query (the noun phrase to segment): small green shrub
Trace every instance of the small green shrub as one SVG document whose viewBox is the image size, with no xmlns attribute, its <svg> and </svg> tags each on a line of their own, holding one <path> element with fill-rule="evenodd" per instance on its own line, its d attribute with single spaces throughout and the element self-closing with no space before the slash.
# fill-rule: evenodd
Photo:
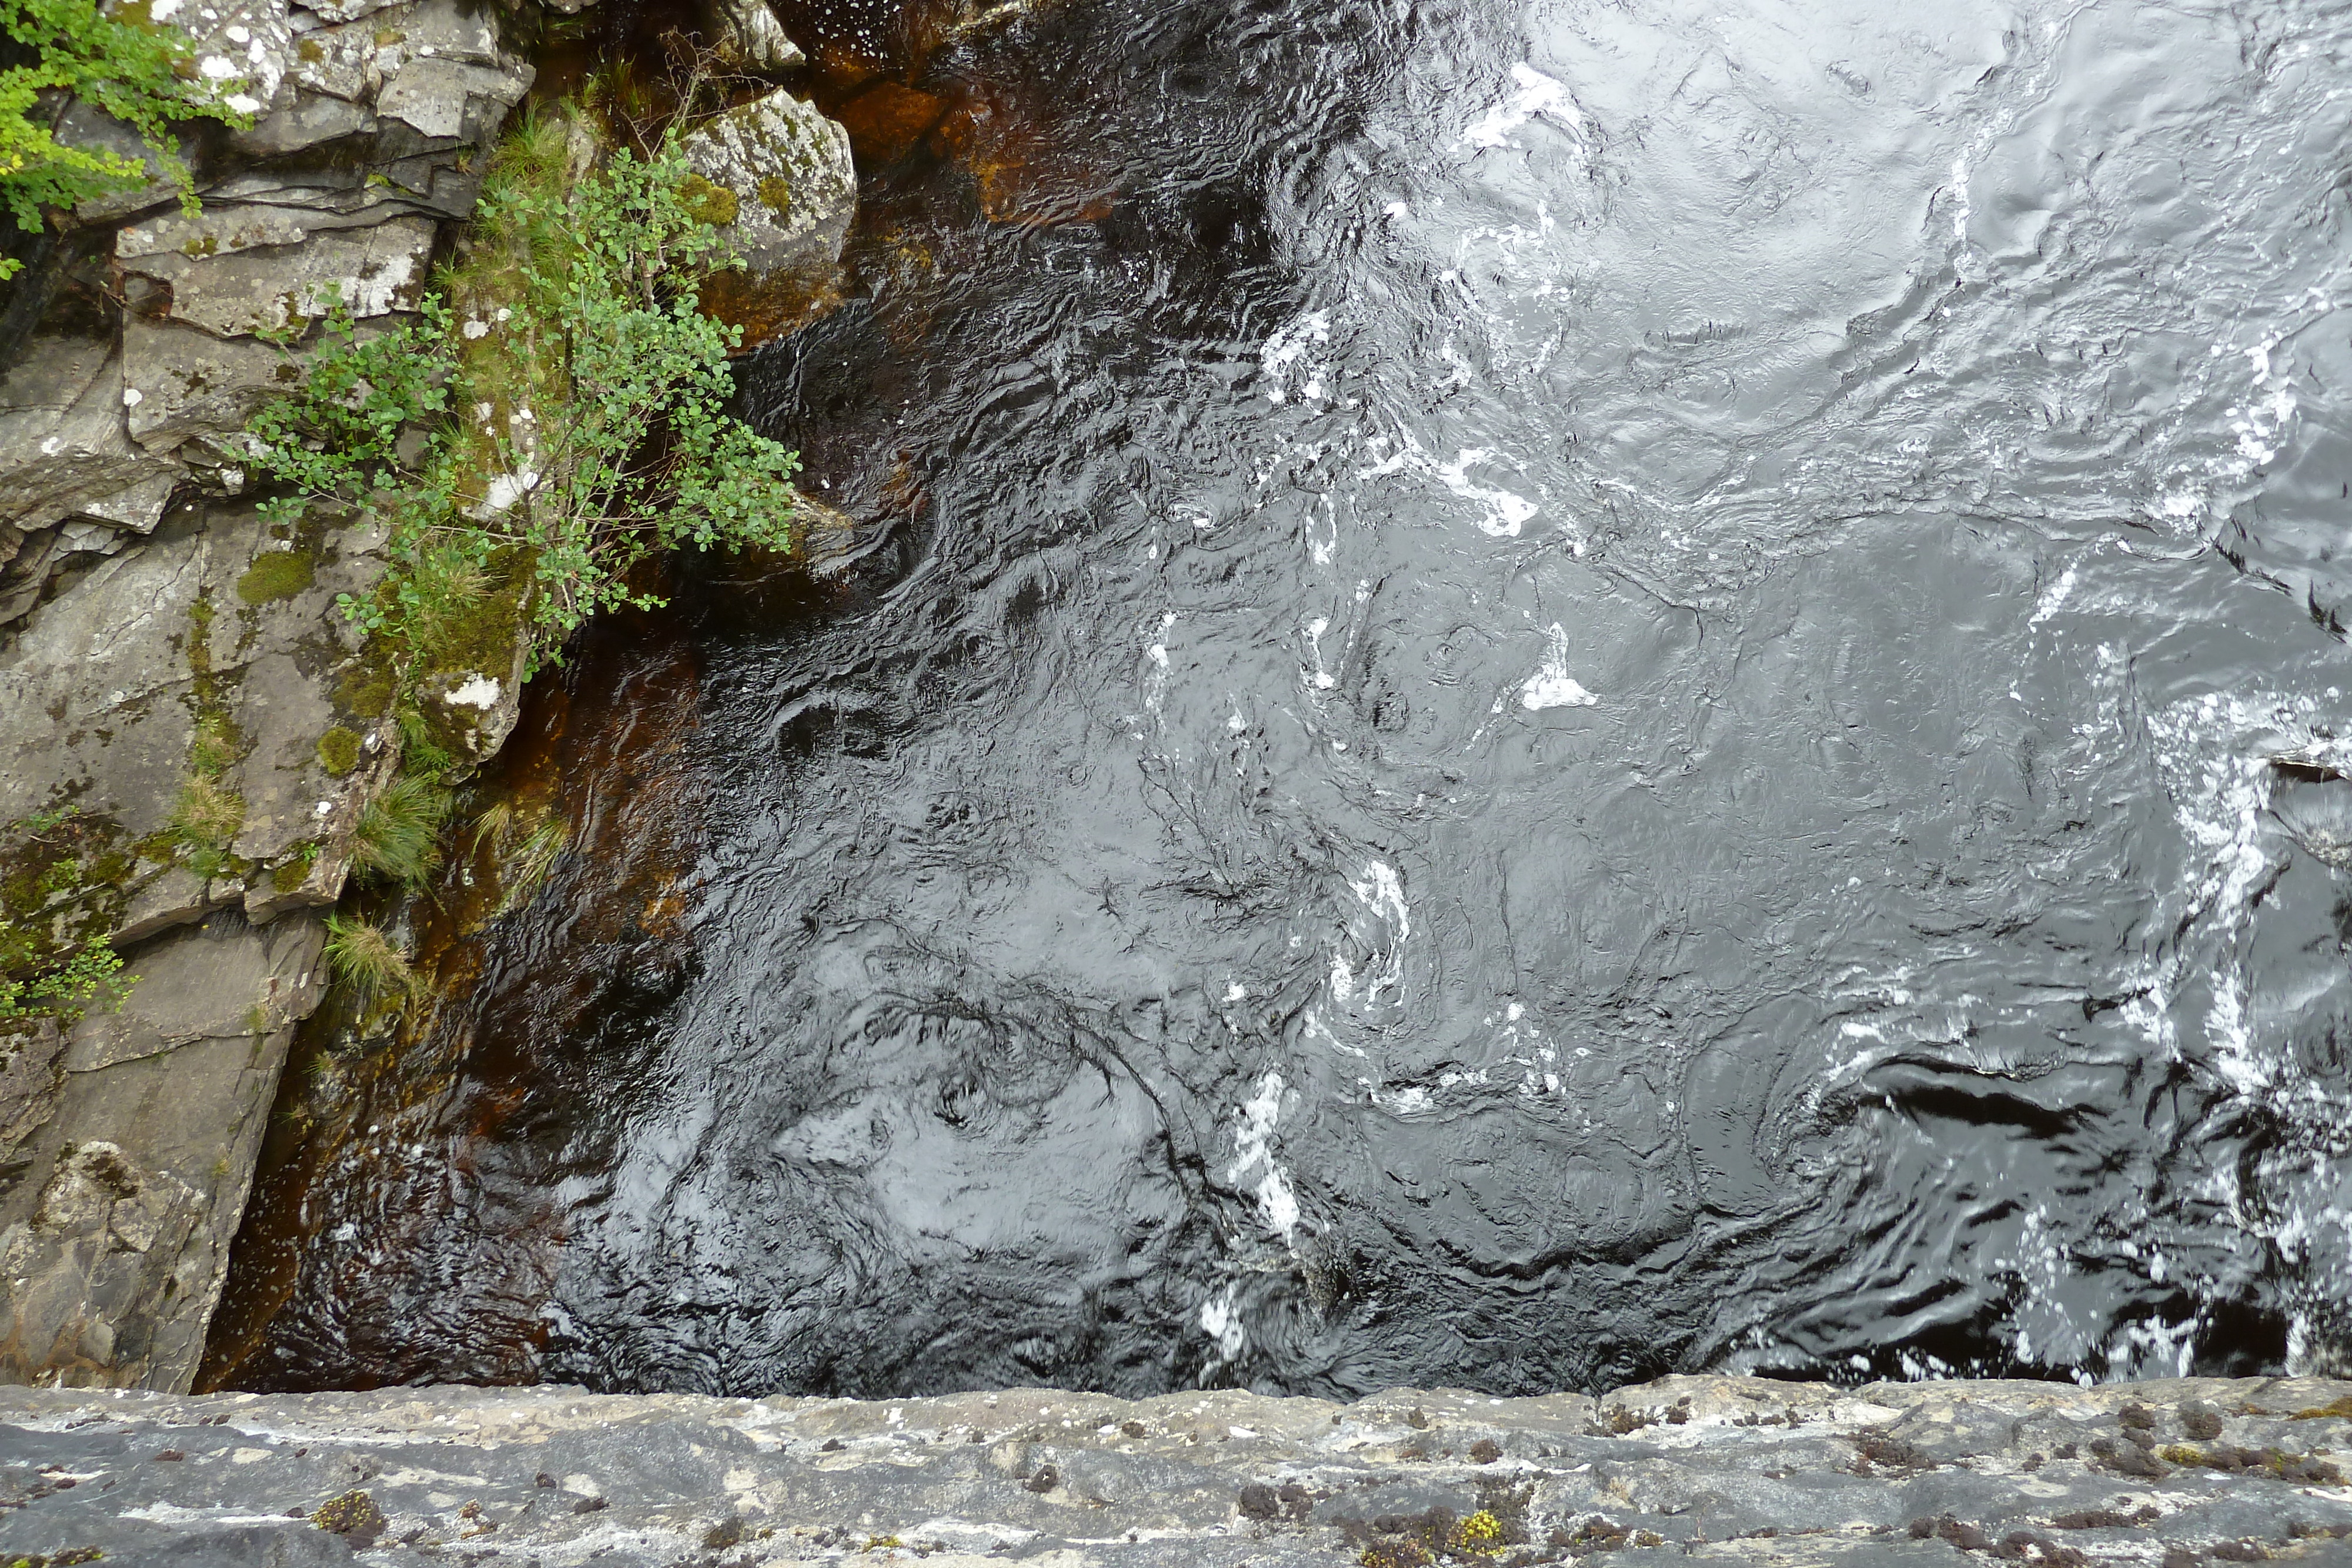
<svg viewBox="0 0 2352 1568">
<path fill-rule="evenodd" d="M 354 732 L 341 726 L 330 727 L 320 737 L 315 747 L 321 765 L 331 777 L 341 778 L 351 773 L 357 765 L 361 755 L 361 738 Z"/>
<path fill-rule="evenodd" d="M 142 161 L 102 150 L 69 146 L 56 141 L 42 105 L 45 91 L 68 93 L 134 128 L 189 209 L 194 210 L 192 176 L 177 152 L 169 128 L 174 120 L 206 119 L 247 126 L 260 105 L 226 84 L 216 88 L 193 68 L 193 48 L 185 37 L 150 19 L 148 0 L 134 0 L 106 16 L 96 0 L 0 0 L 0 32 L 15 46 L 0 73 L 0 199 L 21 231 L 38 231 L 44 209 L 69 209 L 87 200 L 144 186 L 150 174 Z M 14 276 L 20 264 L 0 258 L 0 280 Z"/>
<path fill-rule="evenodd" d="M 118 1006 L 135 977 L 119 976 L 123 964 L 105 936 L 93 936 L 61 960 L 46 966 L 28 977 L 0 973 L 0 1026 L 11 1025 L 53 1016 L 63 1025 L 77 1021 L 95 1008 Z"/>
<path fill-rule="evenodd" d="M 356 828 L 352 853 L 353 862 L 363 870 L 411 887 L 421 887 L 439 863 L 439 833 L 451 808 L 450 792 L 430 780 L 412 774 L 394 778 L 363 810 Z"/>
<path fill-rule="evenodd" d="M 416 660 L 458 668 L 457 647 L 491 624 L 510 650 L 516 614 L 530 626 L 530 670 L 558 657 L 568 635 L 599 610 L 660 601 L 628 586 L 628 572 L 651 551 L 678 547 L 790 549 L 797 455 L 725 413 L 734 390 L 727 358 L 741 334 L 699 312 L 695 290 L 726 257 L 672 132 L 649 157 L 618 151 L 605 169 L 572 178 L 565 121 L 547 114 L 525 120 L 493 156 L 468 238 L 413 324 L 362 339 L 339 305 L 296 392 L 255 416 L 261 471 L 297 492 L 272 515 L 288 518 L 310 501 L 372 510 L 387 523 L 390 570 L 373 595 L 340 601 L 352 621 Z M 502 669 L 502 658 L 465 667 Z"/>
<path fill-rule="evenodd" d="M 236 588 L 241 601 L 253 607 L 292 599 L 313 585 L 316 566 L 310 554 L 299 549 L 288 550 L 271 549 L 261 554 L 239 578 Z"/>
<path fill-rule="evenodd" d="M 325 950 L 331 971 L 336 978 L 369 998 L 405 998 L 419 990 L 419 981 L 410 964 L 379 926 L 360 918 L 335 914 L 326 919 L 328 934 Z"/>
</svg>

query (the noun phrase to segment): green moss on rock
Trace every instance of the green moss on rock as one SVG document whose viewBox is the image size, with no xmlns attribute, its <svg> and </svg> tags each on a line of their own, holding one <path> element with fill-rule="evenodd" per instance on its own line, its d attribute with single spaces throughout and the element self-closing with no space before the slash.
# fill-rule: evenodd
<svg viewBox="0 0 2352 1568">
<path fill-rule="evenodd" d="M 360 737 L 345 727 L 334 726 L 322 734 L 317 743 L 317 751 L 322 765 L 331 776 L 340 778 L 348 775 L 357 766 L 361 753 Z"/>
<path fill-rule="evenodd" d="M 776 174 L 761 179 L 757 188 L 757 193 L 762 204 L 780 216 L 785 214 L 792 205 L 793 191 L 790 182 Z"/>
<path fill-rule="evenodd" d="M 290 599 L 311 587 L 315 577 L 315 563 L 310 555 L 299 549 L 268 551 L 258 557 L 237 580 L 236 591 L 241 601 L 249 605 L 257 606 Z"/>
<path fill-rule="evenodd" d="M 699 222 L 719 227 L 733 224 L 740 214 L 740 199 L 733 191 L 716 184 L 699 173 L 688 175 L 678 187 L 681 202 L 689 214 Z"/>
<path fill-rule="evenodd" d="M 396 673 L 390 660 L 389 648 L 380 641 L 372 640 L 361 657 L 340 677 L 333 698 L 341 710 L 362 718 L 381 718 L 390 711 L 397 685 Z"/>
</svg>

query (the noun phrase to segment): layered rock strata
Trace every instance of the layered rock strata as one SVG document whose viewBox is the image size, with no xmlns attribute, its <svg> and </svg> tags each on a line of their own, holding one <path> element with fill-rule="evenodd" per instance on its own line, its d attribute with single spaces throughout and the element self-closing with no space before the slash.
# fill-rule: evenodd
<svg viewBox="0 0 2352 1568">
<path fill-rule="evenodd" d="M 342 894 L 360 813 L 398 764 L 391 671 L 356 635 L 335 600 L 368 592 L 383 571 L 380 532 L 365 516 L 267 523 L 250 496 L 245 423 L 301 373 L 293 339 L 337 303 L 367 331 L 415 308 L 444 228 L 473 211 L 487 149 L 534 73 L 501 37 L 498 12 L 460 0 L 154 0 L 153 19 L 188 33 L 196 66 L 253 123 L 185 146 L 201 206 L 189 212 L 168 182 L 83 206 L 26 270 L 5 316 L 30 334 L 0 345 L 0 822 L 25 854 L 0 865 L 15 924 L 112 941 L 138 981 L 123 1011 L 0 1034 L 0 1379 L 174 1389 L 192 1379 L 293 1024 L 314 1009 L 322 987 L 320 912 Z M 463 761 L 494 753 L 518 715 L 522 647 L 488 669 L 436 671 L 418 691 Z M 842 157 L 786 204 L 838 245 L 855 200 Z M 68 108 L 60 137 L 146 157 L 137 136 L 83 106 Z M 772 66 L 797 57 L 758 0 L 730 11 Z"/>
<path fill-rule="evenodd" d="M 396 760 L 387 672 L 370 670 L 335 596 L 365 593 L 382 572 L 378 533 L 364 517 L 268 525 L 247 496 L 243 424 L 300 371 L 284 337 L 338 301 L 362 324 L 392 319 L 419 302 L 440 225 L 471 212 L 481 151 L 531 82 L 532 69 L 501 43 L 492 14 L 451 0 L 184 3 L 154 14 L 190 33 L 199 69 L 253 104 L 254 124 L 192 154 L 202 207 L 188 213 L 163 182 L 79 210 L 65 277 L 46 278 L 55 302 L 0 379 L 0 823 L 69 810 L 76 936 L 109 935 L 139 978 L 124 1009 L 0 1039 L 9 1109 L 0 1138 L 0 1376 L 183 1388 L 193 1375 L 293 1025 L 315 1007 L 322 984 L 319 910 L 341 895 L 358 814 Z M 66 116 L 70 136 L 138 152 L 130 132 L 78 106 Z M 10 908 L 10 919 L 37 924 L 48 910 Z"/>
<path fill-rule="evenodd" d="M 883 1402 L 593 1396 L 572 1389 L 421 1388 L 348 1395 L 190 1398 L 0 1391 L 0 1559 L 98 1551 L 108 1564 L 332 1563 L 759 1564 L 922 1559 L 940 1566 L 1021 1560 L 1071 1568 L 1557 1563 L 1589 1557 L 1760 1563 L 1957 1563 L 1974 1559 L 2070 1565 L 2352 1561 L 2352 1495 L 2340 1470 L 2352 1442 L 2352 1382 L 2187 1380 L 2091 1388 L 2025 1382 L 1878 1385 L 1854 1389 L 1738 1378 L 1679 1377 L 1590 1398 L 1490 1399 L 1463 1393 L 1398 1391 L 1350 1405 L 1220 1391 L 1133 1401 L 1035 1389 Z"/>
</svg>

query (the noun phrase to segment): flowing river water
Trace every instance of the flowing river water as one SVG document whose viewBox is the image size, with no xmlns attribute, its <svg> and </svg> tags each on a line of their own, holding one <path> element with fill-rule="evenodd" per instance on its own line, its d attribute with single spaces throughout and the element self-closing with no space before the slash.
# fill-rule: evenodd
<svg viewBox="0 0 2352 1568">
<path fill-rule="evenodd" d="M 1525 1393 L 1707 1367 L 1848 1378 L 1951 1372 L 2074 1376 L 2343 1365 L 2352 1316 L 2352 659 L 2344 633 L 2352 487 L 2352 10 L 2337 4 L 1587 0 L 1061 0 L 910 67 L 913 84 L 960 107 L 949 131 L 866 174 L 849 302 L 741 365 L 747 414 L 806 454 L 809 488 L 862 520 L 820 574 L 688 562 L 669 613 L 614 623 L 540 693 L 496 789 L 570 846 L 501 909 L 454 869 L 430 942 L 443 997 L 397 1043 L 312 1045 L 259 1183 L 207 1379 L 250 1388 L 534 1377 L 609 1388 L 888 1395 L 1045 1382 L 1136 1394 L 1212 1384 L 1334 1395 L 1410 1383 Z M 887 26 L 839 5 L 787 20 L 852 44 Z"/>
</svg>

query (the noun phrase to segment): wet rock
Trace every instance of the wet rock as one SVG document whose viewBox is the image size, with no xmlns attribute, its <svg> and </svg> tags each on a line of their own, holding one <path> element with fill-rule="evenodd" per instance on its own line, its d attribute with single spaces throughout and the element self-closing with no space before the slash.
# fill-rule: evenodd
<svg viewBox="0 0 2352 1568">
<path fill-rule="evenodd" d="M 943 119 L 949 107 L 945 99 L 887 81 L 873 86 L 842 107 L 838 118 L 849 135 L 855 156 L 863 166 L 872 169 L 886 168 L 909 154 Z"/>
<path fill-rule="evenodd" d="M 121 354 L 111 333 L 105 336 L 53 335 L 37 339 L 0 384 L 0 519 L 17 531 L 18 538 L 71 517 L 98 517 L 139 533 L 152 530 L 181 468 L 166 455 L 150 454 L 131 439 L 126 420 Z"/>
<path fill-rule="evenodd" d="M 785 30 L 765 0 L 716 0 L 715 9 L 721 37 L 720 54 L 728 64 L 753 75 L 780 75 L 806 64 L 806 55 Z"/>
<path fill-rule="evenodd" d="M 0 1375 L 61 1385 L 185 1388 L 194 1374 L 213 1305 L 217 1300 L 277 1074 L 291 1039 L 293 1021 L 316 1005 L 322 931 L 314 921 L 287 922 L 256 934 L 233 914 L 175 934 L 140 956 L 141 982 L 119 1013 L 94 1015 L 68 1031 L 55 1106 L 20 1146 L 23 1175 L 0 1202 L 0 1310 L 5 1312 Z"/>
<path fill-rule="evenodd" d="M 842 247 L 856 209 L 856 175 L 846 131 L 782 89 L 709 120 L 686 139 L 683 152 L 691 169 L 709 187 L 696 194 L 747 268 L 741 273 L 722 275 L 704 295 L 705 308 L 746 329 L 748 339 L 763 336 L 803 319 L 813 305 L 836 292 Z"/>
<path fill-rule="evenodd" d="M 33 614 L 0 656 L 0 735 L 15 737 L 15 764 L 0 779 L 0 821 L 26 817 L 68 795 L 88 817 L 106 820 L 135 843 L 165 832 L 195 771 L 199 733 L 208 723 L 226 727 L 208 763 L 217 789 L 236 800 L 238 825 L 225 848 L 257 871 L 310 844 L 341 845 L 354 823 L 369 773 L 332 774 L 318 749 L 321 735 L 338 723 L 352 729 L 367 756 L 385 755 L 392 737 L 388 720 L 340 712 L 334 692 L 350 655 L 339 640 L 352 635 L 333 605 L 336 593 L 363 591 L 382 571 L 375 531 L 362 528 L 323 528 L 310 539 L 276 539 L 252 507 L 232 503 L 190 520 L 199 526 L 106 561 Z M 151 845 L 124 873 L 142 890 L 171 865 L 168 847 Z M 171 923 L 167 911 L 150 910 L 126 941 Z M 185 919 L 223 900 L 196 894 L 180 907 Z"/>
<path fill-rule="evenodd" d="M 236 244 L 221 255 L 204 248 L 211 237 L 123 260 L 124 270 L 151 278 L 168 292 L 168 319 L 191 324 L 220 338 L 281 330 L 293 321 L 323 316 L 338 301 L 355 318 L 363 319 L 415 309 L 423 293 L 436 227 L 429 218 L 403 215 L 370 227 L 333 229 L 299 236 L 293 245 Z M 247 209 L 227 209 L 214 220 L 229 228 Z M 231 229 L 232 240 L 247 240 L 250 234 Z M 263 381 L 265 393 L 275 385 L 274 378 Z"/>
<path fill-rule="evenodd" d="M 1596 1404 L 1580 1396 L 1507 1400 L 1405 1389 L 1347 1406 L 1224 1391 L 1135 1401 L 1037 1389 L 887 1402 L 595 1396 L 574 1389 L 409 1388 L 317 1396 L 93 1398 L 64 1390 L 0 1390 L 0 1473 L 31 1455 L 85 1483 L 0 1511 L 0 1554 L 68 1539 L 102 1547 L 110 1563 L 296 1561 L 346 1514 L 381 1517 L 384 1561 L 461 1561 L 496 1542 L 499 1561 L 629 1568 L 704 1560 L 785 1563 L 888 1553 L 1134 1568 L 1507 1561 L 1534 1563 L 1622 1552 L 1765 1564 L 1992 1559 L 2085 1568 L 2085 1564 L 2324 1556 L 2352 1526 L 2352 1499 L 2264 1474 L 2145 1486 L 2074 1460 L 2049 1460 L 2029 1478 L 2013 1443 L 1977 1454 L 1973 1467 L 1858 1478 L 1843 1459 L 1874 1433 L 1924 1425 L 1965 1404 L 2013 1428 L 2060 1420 L 2114 1429 L 2121 1403 L 2192 1397 L 2273 1412 L 2245 1417 L 2248 1438 L 2275 1448 L 2295 1429 L 2290 1412 L 2342 1398 L 2346 1384 L 2197 1380 L 2125 1390 L 2017 1383 L 1885 1385 L 1853 1390 L 1730 1378 L 1679 1378 L 1612 1394 L 1605 1408 L 1691 1410 L 1685 1422 L 1589 1436 Z M 1404 1459 L 1416 1407 L 1441 1431 L 1477 1430 L 1520 1460 Z M 1796 1428 L 1746 1418 L 1794 1407 L 1808 1417 Z M 1019 1447 L 1034 1463 L 992 1463 L 997 1447 Z M 184 1462 L 151 1462 L 167 1445 Z"/>
</svg>

